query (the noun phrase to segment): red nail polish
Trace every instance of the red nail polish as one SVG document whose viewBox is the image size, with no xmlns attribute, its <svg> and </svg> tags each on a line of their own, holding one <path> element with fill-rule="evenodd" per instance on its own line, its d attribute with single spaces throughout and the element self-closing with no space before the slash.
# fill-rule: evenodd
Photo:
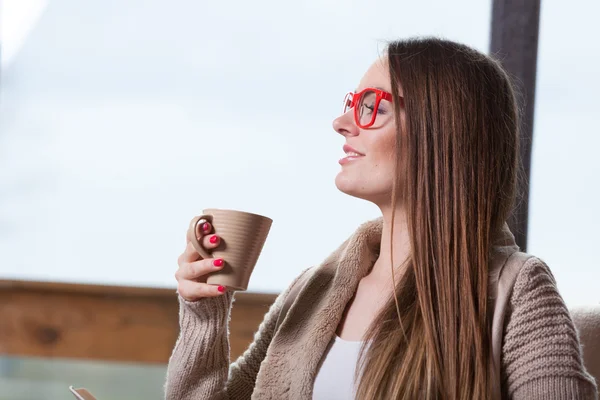
<svg viewBox="0 0 600 400">
<path fill-rule="evenodd" d="M 208 223 L 204 223 L 202 226 L 202 229 L 204 232 L 208 232 L 210 228 L 210 225 Z"/>
<path fill-rule="evenodd" d="M 219 267 L 223 266 L 223 259 L 216 259 L 213 261 L 213 265 L 217 267 Z"/>
<path fill-rule="evenodd" d="M 218 291 L 222 293 L 225 292 L 226 288 L 223 286 L 219 286 L 218 289 Z"/>
<path fill-rule="evenodd" d="M 209 239 L 210 243 L 215 244 L 219 241 L 219 240 L 218 236 L 214 235 Z"/>
</svg>

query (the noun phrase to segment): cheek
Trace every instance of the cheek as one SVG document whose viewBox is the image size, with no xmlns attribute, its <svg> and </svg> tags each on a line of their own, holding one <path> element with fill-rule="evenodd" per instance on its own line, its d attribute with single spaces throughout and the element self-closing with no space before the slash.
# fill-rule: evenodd
<svg viewBox="0 0 600 400">
<path fill-rule="evenodd" d="M 377 138 L 370 147 L 372 149 L 373 161 L 377 167 L 385 170 L 385 172 L 392 172 L 396 161 L 396 144 L 393 130 L 392 132 L 386 132 Z M 391 171 L 387 171 L 391 169 Z"/>
</svg>

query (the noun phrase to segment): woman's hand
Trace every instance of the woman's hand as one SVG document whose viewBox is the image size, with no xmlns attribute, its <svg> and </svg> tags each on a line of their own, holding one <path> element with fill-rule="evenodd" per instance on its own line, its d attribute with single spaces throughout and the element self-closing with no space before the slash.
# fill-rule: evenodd
<svg viewBox="0 0 600 400">
<path fill-rule="evenodd" d="M 206 283 L 207 274 L 217 271 L 223 268 L 224 262 L 222 259 L 202 259 L 188 239 L 185 251 L 179 256 L 178 261 L 179 268 L 175 274 L 178 283 L 177 290 L 180 296 L 188 301 L 195 301 L 205 297 L 213 297 L 225 294 L 226 288 L 222 286 L 210 285 Z M 211 250 L 217 247 L 220 242 L 220 238 L 215 234 L 210 234 L 212 230 L 212 225 L 208 222 L 197 224 L 197 229 L 196 236 L 206 250 Z"/>
</svg>

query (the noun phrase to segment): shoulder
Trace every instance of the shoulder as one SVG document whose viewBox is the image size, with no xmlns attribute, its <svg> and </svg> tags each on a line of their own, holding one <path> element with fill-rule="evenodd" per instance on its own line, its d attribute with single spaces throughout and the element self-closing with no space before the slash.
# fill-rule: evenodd
<svg viewBox="0 0 600 400">
<path fill-rule="evenodd" d="M 505 331 L 505 346 L 513 343 L 516 347 L 531 340 L 538 341 L 553 340 L 554 335 L 560 332 L 561 340 L 565 339 L 573 345 L 577 345 L 577 337 L 570 314 L 563 299 L 558 290 L 555 279 L 548 265 L 539 257 L 531 256 L 521 268 L 516 278 L 510 298 Z"/>
<path fill-rule="evenodd" d="M 563 305 L 562 297 L 559 295 L 555 279 L 548 265 L 541 259 L 535 256 L 531 256 L 524 264 L 517 275 L 513 288 L 510 301 L 512 306 L 525 303 L 554 299 Z"/>
<path fill-rule="evenodd" d="M 576 346 L 578 342 L 577 335 L 568 309 L 558 290 L 555 279 L 547 264 L 540 258 L 532 256 L 524 264 L 517 275 L 510 297 L 507 316 L 505 320 L 504 347 L 504 352 L 510 352 L 528 343 L 532 345 L 544 345 L 556 340 Z"/>
<path fill-rule="evenodd" d="M 557 287 L 555 279 L 548 265 L 540 258 L 533 256 L 525 262 L 518 274 L 510 297 L 509 308 L 505 324 L 505 331 L 502 350 L 503 376 L 511 394 L 522 392 L 532 394 L 544 385 L 559 390 L 569 387 L 590 392 L 594 390 L 593 378 L 585 371 L 579 338 L 569 311 Z"/>
</svg>

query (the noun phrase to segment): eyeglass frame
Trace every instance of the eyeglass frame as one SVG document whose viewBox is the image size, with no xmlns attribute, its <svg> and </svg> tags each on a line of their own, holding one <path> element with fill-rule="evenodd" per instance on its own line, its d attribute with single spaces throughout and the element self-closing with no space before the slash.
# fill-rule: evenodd
<svg viewBox="0 0 600 400">
<path fill-rule="evenodd" d="M 346 114 L 350 109 L 354 109 L 353 113 L 355 122 L 358 127 L 362 129 L 367 129 L 371 127 L 375 122 L 377 116 L 377 112 L 373 112 L 373 115 L 370 122 L 367 124 L 360 124 L 360 118 L 358 108 L 356 107 L 356 103 L 355 99 L 361 99 L 365 92 L 370 91 L 374 92 L 376 96 L 374 107 L 374 110 L 378 110 L 379 105 L 382 99 L 391 102 L 392 102 L 392 94 L 381 89 L 368 87 L 356 93 L 351 91 L 346 94 L 344 98 L 343 114 Z"/>
</svg>

